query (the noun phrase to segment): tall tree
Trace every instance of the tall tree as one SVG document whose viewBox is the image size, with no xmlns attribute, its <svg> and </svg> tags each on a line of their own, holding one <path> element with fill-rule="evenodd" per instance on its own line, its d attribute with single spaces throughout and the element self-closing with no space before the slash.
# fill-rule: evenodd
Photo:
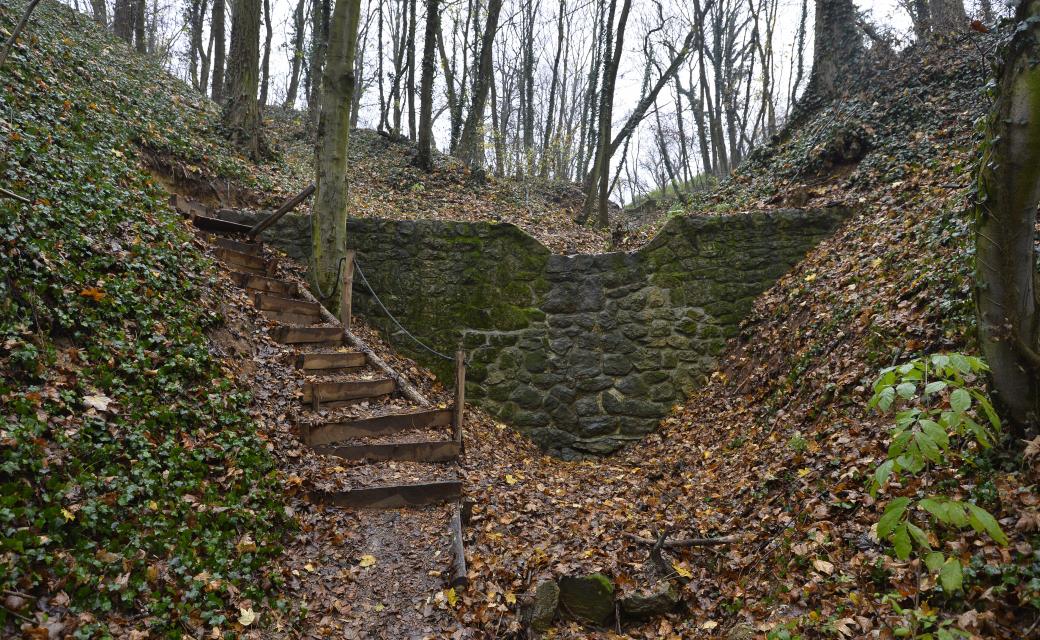
<svg viewBox="0 0 1040 640">
<path fill-rule="evenodd" d="M 857 75 L 865 52 L 861 33 L 857 26 L 857 12 L 852 0 L 816 0 L 813 65 L 808 86 L 798 107 L 807 112 L 832 99 L 840 92 L 842 82 Z"/>
<path fill-rule="evenodd" d="M 493 44 L 497 30 L 502 0 L 489 0 L 488 10 L 483 33 L 480 43 L 478 67 L 474 78 L 472 102 L 461 135 L 459 147 L 462 160 L 472 168 L 481 169 L 484 163 L 483 130 L 486 103 L 492 80 Z"/>
<path fill-rule="evenodd" d="M 436 51 L 439 28 L 439 0 L 427 0 L 423 54 L 421 66 L 420 91 L 420 101 L 418 131 L 418 152 L 416 162 L 418 166 L 427 171 L 432 170 L 433 134 L 432 130 L 433 90 L 436 67 Z"/>
<path fill-rule="evenodd" d="M 306 33 L 306 23 L 305 18 L 306 0 L 298 0 L 293 15 L 293 28 L 291 42 L 291 65 L 290 78 L 283 107 L 290 110 L 295 107 L 304 55 L 303 47 Z"/>
<path fill-rule="evenodd" d="M 348 202 L 347 161 L 347 149 L 350 127 L 350 113 L 355 85 L 354 57 L 356 52 L 361 0 L 336 0 L 330 23 L 327 58 L 322 75 L 322 85 L 318 119 L 315 164 L 317 189 L 311 217 L 312 237 L 309 276 L 313 286 L 328 307 L 334 310 L 338 309 L 340 284 L 339 267 L 346 250 L 346 223 Z"/>
<path fill-rule="evenodd" d="M 270 58 L 273 34 L 273 23 L 271 11 L 271 4 L 270 0 L 263 0 L 264 16 L 264 21 L 266 33 L 261 64 L 261 74 L 259 104 L 262 111 L 266 107 L 268 98 L 270 79 Z"/>
<path fill-rule="evenodd" d="M 266 145 L 264 141 L 258 97 L 260 50 L 259 46 L 261 9 L 260 0 L 234 0 L 232 16 L 232 27 L 230 51 L 227 63 L 226 96 L 223 121 L 231 140 L 252 159 L 261 159 L 266 152 Z"/>
<path fill-rule="evenodd" d="M 1036 239 L 1037 209 L 1040 198 L 1040 95 L 1040 24 L 1040 0 L 1025 0 L 1017 7 L 1016 18 L 1020 26 L 1014 33 L 998 76 L 998 96 L 989 116 L 987 133 L 979 168 L 976 214 L 976 298 L 982 350 L 991 369 L 997 396 L 1020 431 L 1027 426 L 1040 424 L 1040 291 L 1038 287 Z"/>
<path fill-rule="evenodd" d="M 100 25 L 105 28 L 108 25 L 107 6 L 106 0 L 90 0 L 93 19 Z"/>
<path fill-rule="evenodd" d="M 224 94 L 225 72 L 225 43 L 226 39 L 225 26 L 225 0 L 213 0 L 211 31 L 214 42 L 211 97 L 215 102 L 222 103 Z"/>
<path fill-rule="evenodd" d="M 115 0 L 113 10 L 113 31 L 116 36 L 130 44 L 133 38 L 135 0 Z"/>
</svg>

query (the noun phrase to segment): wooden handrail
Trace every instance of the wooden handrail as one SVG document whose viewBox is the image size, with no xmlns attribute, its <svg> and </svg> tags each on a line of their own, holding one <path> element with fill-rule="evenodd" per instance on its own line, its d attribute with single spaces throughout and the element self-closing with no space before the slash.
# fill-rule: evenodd
<svg viewBox="0 0 1040 640">
<path fill-rule="evenodd" d="M 253 239 L 266 229 L 275 223 L 283 216 L 297 206 L 317 190 L 315 185 L 311 184 L 298 194 L 289 199 L 277 210 L 269 216 L 255 225 L 248 233 L 248 236 Z"/>
</svg>

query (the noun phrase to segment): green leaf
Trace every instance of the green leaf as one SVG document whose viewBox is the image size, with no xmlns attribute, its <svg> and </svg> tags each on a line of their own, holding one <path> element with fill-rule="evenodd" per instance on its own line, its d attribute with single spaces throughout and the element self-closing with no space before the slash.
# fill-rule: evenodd
<svg viewBox="0 0 1040 640">
<path fill-rule="evenodd" d="M 925 555 L 924 562 L 925 564 L 931 571 L 936 572 L 941 568 L 945 560 L 945 557 L 943 553 L 938 551 L 934 551 Z"/>
<path fill-rule="evenodd" d="M 995 518 L 989 512 L 974 504 L 968 503 L 963 503 L 968 511 L 968 521 L 975 530 L 980 533 L 985 532 L 996 542 L 1002 546 L 1008 545 L 1008 540 Z"/>
<path fill-rule="evenodd" d="M 879 538 L 886 538 L 893 530 L 905 512 L 910 503 L 910 499 L 905 497 L 899 497 L 890 501 L 878 523 L 877 530 L 877 534 Z"/>
<path fill-rule="evenodd" d="M 954 557 L 950 557 L 944 562 L 939 573 L 939 578 L 945 593 L 952 593 L 959 591 L 962 587 L 962 568 L 959 560 Z"/>
<path fill-rule="evenodd" d="M 894 470 L 895 466 L 895 460 L 889 459 L 879 465 L 875 471 L 873 484 L 871 488 L 871 495 L 875 497 L 879 488 L 885 484 Z"/>
<path fill-rule="evenodd" d="M 901 560 L 905 560 L 909 558 L 912 547 L 906 523 L 901 523 L 894 531 L 892 537 L 893 546 L 897 557 Z"/>
<path fill-rule="evenodd" d="M 901 397 L 905 399 L 911 399 L 916 393 L 917 388 L 916 384 L 909 382 L 903 382 L 896 387 L 896 393 Z"/>
<path fill-rule="evenodd" d="M 895 399 L 895 391 L 893 387 L 889 386 L 883 389 L 875 396 L 876 402 L 875 404 L 880 411 L 884 413 L 890 409 Z"/>
<path fill-rule="evenodd" d="M 923 392 L 928 395 L 937 393 L 947 388 L 947 382 L 939 380 L 941 381 L 934 381 L 927 384 Z"/>
<path fill-rule="evenodd" d="M 915 441 L 923 456 L 934 463 L 939 463 L 941 459 L 940 449 L 932 439 L 929 434 L 923 431 L 920 431 L 915 434 Z"/>
<path fill-rule="evenodd" d="M 919 422 L 923 432 L 927 433 L 930 439 L 939 447 L 944 450 L 949 449 L 949 440 L 948 435 L 944 429 L 937 423 L 931 420 L 925 419 Z"/>
<path fill-rule="evenodd" d="M 912 538 L 918 545 L 920 547 L 927 550 L 931 550 L 931 545 L 925 532 L 911 522 L 907 522 L 907 528 Z"/>
<path fill-rule="evenodd" d="M 971 406 L 971 395 L 964 389 L 955 389 L 950 396 L 950 405 L 952 410 L 956 412 L 962 413 L 968 410 Z"/>
</svg>

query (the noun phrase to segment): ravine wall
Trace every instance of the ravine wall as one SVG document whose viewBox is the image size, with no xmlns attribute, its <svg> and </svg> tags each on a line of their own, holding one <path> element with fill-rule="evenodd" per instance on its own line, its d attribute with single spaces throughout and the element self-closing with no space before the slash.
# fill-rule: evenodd
<svg viewBox="0 0 1040 640">
<path fill-rule="evenodd" d="M 634 252 L 567 256 L 551 254 L 541 243 L 511 224 L 357 219 L 348 222 L 348 243 L 357 250 L 360 269 L 388 309 L 418 338 L 447 355 L 461 343 L 469 355 L 467 395 L 500 419 L 526 433 L 546 449 L 566 457 L 609 452 L 648 433 L 713 370 L 716 357 L 756 298 L 847 217 L 845 209 L 775 211 L 718 217 L 675 217 L 645 246 Z M 385 317 L 356 273 L 353 299 L 356 311 L 381 330 L 396 347 L 432 369 L 450 385 L 453 365 L 420 348 Z M 265 234 L 265 240 L 306 261 L 310 229 L 306 217 L 288 216 Z"/>
</svg>

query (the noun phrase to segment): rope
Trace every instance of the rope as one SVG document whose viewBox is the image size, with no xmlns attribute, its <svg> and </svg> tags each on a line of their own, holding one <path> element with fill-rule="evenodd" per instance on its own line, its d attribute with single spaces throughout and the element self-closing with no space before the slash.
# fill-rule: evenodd
<svg viewBox="0 0 1040 640">
<path fill-rule="evenodd" d="M 455 358 L 440 352 L 425 344 L 405 328 L 390 312 L 372 288 L 359 263 L 355 258 L 354 265 L 357 272 L 366 287 L 376 302 L 382 310 L 399 329 L 421 347 L 432 354 L 449 361 L 454 362 Z"/>
<path fill-rule="evenodd" d="M 315 287 L 321 300 L 328 300 L 334 291 L 327 294 L 321 289 L 319 278 L 315 277 L 314 280 Z M 336 278 L 334 281 L 334 288 L 336 283 L 342 281 L 342 271 L 343 265 L 346 259 L 346 255 L 340 258 L 337 267 L 337 273 Z"/>
</svg>

